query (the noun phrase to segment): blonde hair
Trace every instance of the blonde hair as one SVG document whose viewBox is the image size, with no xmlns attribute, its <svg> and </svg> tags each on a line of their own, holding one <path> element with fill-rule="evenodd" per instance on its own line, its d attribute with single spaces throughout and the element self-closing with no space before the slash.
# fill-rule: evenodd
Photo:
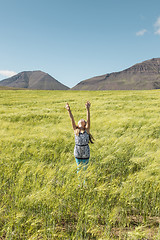
<svg viewBox="0 0 160 240">
<path fill-rule="evenodd" d="M 77 136 L 79 135 L 80 131 L 80 130 L 77 125 L 75 130 L 76 131 L 74 131 Z"/>
</svg>

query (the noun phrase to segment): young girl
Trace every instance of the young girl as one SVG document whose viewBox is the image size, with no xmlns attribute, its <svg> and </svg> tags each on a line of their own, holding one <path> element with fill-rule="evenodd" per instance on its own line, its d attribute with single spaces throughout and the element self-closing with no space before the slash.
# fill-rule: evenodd
<svg viewBox="0 0 160 240">
<path fill-rule="evenodd" d="M 83 166 L 84 168 L 85 169 L 86 169 L 89 162 L 90 155 L 89 140 L 92 144 L 93 142 L 92 140 L 93 138 L 90 133 L 90 105 L 91 105 L 89 101 L 88 100 L 86 104 L 85 104 L 87 111 L 87 121 L 86 121 L 83 119 L 79 120 L 78 125 L 75 124 L 74 118 L 71 112 L 71 111 L 70 107 L 68 103 L 66 104 L 66 108 L 68 111 L 72 124 L 75 136 L 75 141 L 74 154 L 76 161 L 78 169 L 77 170 L 77 174 L 80 169 L 79 165 Z"/>
</svg>

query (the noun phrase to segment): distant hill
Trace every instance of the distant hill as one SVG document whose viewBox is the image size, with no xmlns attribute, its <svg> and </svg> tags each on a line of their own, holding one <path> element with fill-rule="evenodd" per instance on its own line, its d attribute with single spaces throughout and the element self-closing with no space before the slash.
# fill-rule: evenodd
<svg viewBox="0 0 160 240">
<path fill-rule="evenodd" d="M 40 71 L 25 71 L 18 73 L 18 74 L 4 80 L 0 81 L 0 86 L 10 87 L 15 88 L 36 89 L 41 90 L 68 90 L 69 88 L 58 81 L 48 74 L 44 72 Z"/>
<path fill-rule="evenodd" d="M 153 58 L 153 59 L 145 61 L 141 63 L 136 64 L 132 66 L 131 67 L 119 72 L 114 72 L 109 74 L 101 75 L 103 76 L 98 76 L 82 81 L 72 88 L 72 90 L 143 90 L 156 89 L 160 89 L 160 58 Z"/>
</svg>

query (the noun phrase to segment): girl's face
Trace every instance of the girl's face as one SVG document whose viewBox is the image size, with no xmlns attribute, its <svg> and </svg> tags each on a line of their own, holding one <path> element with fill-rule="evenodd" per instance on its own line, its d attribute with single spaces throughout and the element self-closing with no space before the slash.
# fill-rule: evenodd
<svg viewBox="0 0 160 240">
<path fill-rule="evenodd" d="M 85 120 L 84 119 L 80 119 L 82 120 L 79 120 L 78 125 L 79 128 L 85 128 L 86 124 Z"/>
</svg>

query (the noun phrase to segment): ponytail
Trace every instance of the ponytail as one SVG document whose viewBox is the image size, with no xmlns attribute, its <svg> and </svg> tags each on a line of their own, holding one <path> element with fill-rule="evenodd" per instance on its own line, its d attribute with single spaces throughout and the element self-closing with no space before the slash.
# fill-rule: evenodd
<svg viewBox="0 0 160 240">
<path fill-rule="evenodd" d="M 91 133 L 89 133 L 89 142 L 93 144 L 94 142 L 93 143 L 94 139 L 92 135 L 91 134 Z"/>
</svg>

